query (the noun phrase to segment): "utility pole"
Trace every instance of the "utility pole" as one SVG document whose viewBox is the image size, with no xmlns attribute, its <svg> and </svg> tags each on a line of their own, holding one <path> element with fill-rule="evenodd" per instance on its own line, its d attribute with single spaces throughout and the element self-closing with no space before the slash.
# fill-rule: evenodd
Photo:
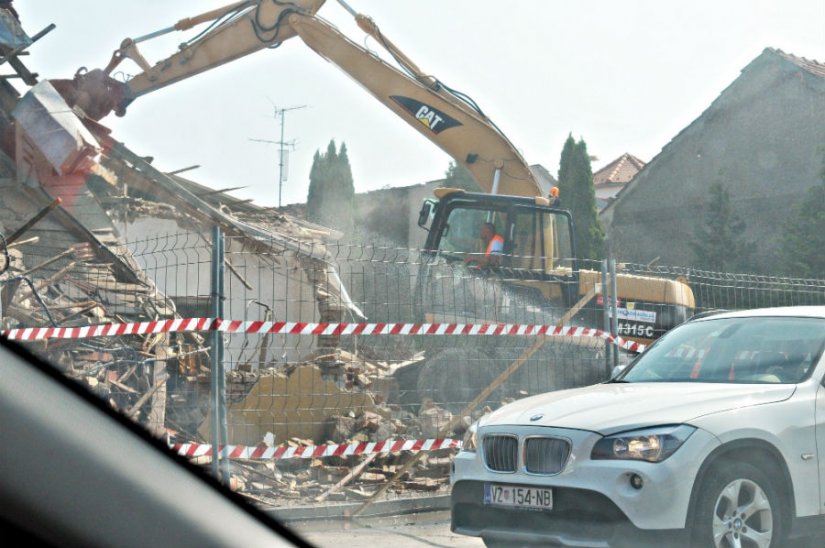
<svg viewBox="0 0 825 548">
<path fill-rule="evenodd" d="M 284 139 L 285 113 L 289 111 L 306 108 L 308 105 L 303 105 L 281 108 L 273 105 L 274 111 L 274 118 L 280 118 L 280 141 L 275 141 L 260 139 L 249 139 L 253 141 L 279 145 L 279 165 L 278 188 L 278 207 L 280 208 L 282 204 L 282 185 L 285 179 L 285 174 L 284 170 L 285 164 L 285 146 L 290 146 L 294 151 L 295 145 L 295 141 L 285 142 Z"/>
</svg>

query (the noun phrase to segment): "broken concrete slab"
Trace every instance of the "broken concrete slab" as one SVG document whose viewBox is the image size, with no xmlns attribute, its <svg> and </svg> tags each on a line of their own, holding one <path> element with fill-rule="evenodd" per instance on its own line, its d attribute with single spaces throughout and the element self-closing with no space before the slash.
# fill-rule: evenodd
<svg viewBox="0 0 825 548">
<path fill-rule="evenodd" d="M 315 440 L 324 438 L 327 417 L 345 415 L 351 410 L 380 412 L 371 395 L 361 392 L 342 390 L 332 381 L 323 378 L 319 366 L 305 364 L 297 366 L 289 375 L 275 371 L 261 376 L 242 400 L 228 404 L 228 436 L 230 443 L 256 445 L 269 431 L 274 434 L 276 444 L 294 437 L 307 438 Z M 209 439 L 209 421 L 205 420 L 199 431 L 203 439 Z"/>
<path fill-rule="evenodd" d="M 53 86 L 47 81 L 42 81 L 30 89 L 18 103 L 12 114 L 17 123 L 17 129 L 22 133 L 18 139 L 18 163 L 31 156 L 32 151 L 38 151 L 58 174 L 65 175 L 78 171 L 87 171 L 91 168 L 94 158 L 99 154 L 100 146 L 97 140 L 81 121 Z M 18 169 L 18 180 L 31 176 L 24 170 Z"/>
</svg>

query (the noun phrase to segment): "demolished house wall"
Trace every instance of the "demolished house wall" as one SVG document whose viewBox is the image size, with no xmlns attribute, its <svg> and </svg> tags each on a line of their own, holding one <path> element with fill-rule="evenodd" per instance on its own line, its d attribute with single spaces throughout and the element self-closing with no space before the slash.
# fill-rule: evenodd
<svg viewBox="0 0 825 548">
<path fill-rule="evenodd" d="M 155 325 L 179 322 L 180 313 L 163 291 L 176 295 L 186 313 L 209 296 L 209 242 L 200 236 L 216 225 L 228 236 L 226 269 L 227 305 L 224 315 L 232 319 L 268 318 L 264 308 L 250 304 L 253 298 L 270 306 L 272 319 L 336 322 L 364 317 L 351 301 L 323 245 L 325 230 L 308 226 L 283 230 L 261 211 L 241 221 L 229 209 L 207 203 L 108 136 L 108 130 L 61 103 L 43 82 L 50 107 L 33 93 L 24 101 L 0 78 L 0 127 L 5 138 L 0 156 L 0 219 L 6 234 L 32 223 L 23 240 L 3 242 L 0 269 L 5 335 L 19 331 L 26 346 L 101 397 L 109 405 L 171 444 L 206 441 L 211 435 L 204 420 L 209 415 L 211 338 L 200 332 L 154 332 Z M 326 440 L 386 442 L 395 434 L 411 437 L 417 452 L 421 447 L 414 437 L 443 435 L 444 411 L 430 405 L 419 418 L 386 405 L 386 383 L 392 368 L 386 363 L 372 363 L 336 347 L 339 336 L 227 336 L 229 366 L 236 366 L 227 376 L 231 443 L 274 443 L 289 449 Z M 318 484 L 340 480 L 357 458 L 337 457 L 330 466 L 306 468 L 301 462 L 267 463 L 261 471 L 242 463 L 231 478 L 236 490 L 248 482 L 258 501 L 268 494 L 267 502 L 309 495 L 332 499 L 336 488 Z M 405 477 L 429 491 L 446 485 L 449 461 L 435 457 L 424 463 L 438 479 Z M 360 474 L 370 462 L 391 467 L 381 473 L 368 471 L 362 476 L 372 482 L 387 479 L 399 457 L 373 452 L 350 477 Z M 152 195 L 165 215 L 177 209 L 175 218 L 136 215 L 135 194 Z M 176 235 L 185 234 L 183 244 L 166 238 L 167 246 L 141 246 L 133 240 L 143 235 L 156 244 L 165 239 L 159 232 L 173 226 Z M 114 213 L 122 197 L 132 220 L 113 225 L 108 213 Z M 113 333 L 126 325 L 154 326 L 129 334 Z M 61 132 L 56 155 L 51 129 Z M 347 490 L 359 498 L 367 493 L 360 487 Z M 78 336 L 56 336 L 78 326 Z M 291 362 L 286 366 L 271 368 L 278 360 Z M 17 282 L 24 275 L 33 288 Z M 453 439 L 441 447 L 456 448 Z M 19 108 L 16 124 L 10 114 Z M 276 222 L 296 227 L 281 217 Z M 47 215 L 33 222 L 48 207 Z M 312 474 L 318 481 L 304 482 Z"/>
<path fill-rule="evenodd" d="M 395 340 L 385 340 L 387 353 L 379 359 L 368 360 L 359 354 L 358 337 L 347 337 L 353 352 L 339 348 L 339 334 L 274 335 L 205 333 L 152 331 L 164 319 L 201 309 L 210 292 L 210 242 L 203 236 L 216 224 L 227 236 L 227 263 L 213 266 L 227 271 L 225 319 L 339 322 L 366 319 L 348 295 L 323 242 L 329 235 L 320 227 L 305 226 L 258 209 L 237 217 L 231 207 L 206 201 L 110 137 L 107 129 L 62 105 L 28 98 L 10 107 L 21 110 L 16 127 L 7 126 L 12 140 L 0 162 L 8 169 L 9 212 L 1 216 L 14 230 L 57 197 L 65 200 L 38 226 L 43 238 L 10 255 L 3 291 L 9 302 L 9 327 L 40 334 L 40 326 L 84 326 L 76 338 L 25 339 L 27 345 L 99 395 L 113 407 L 170 443 L 209 440 L 210 384 L 214 377 L 209 358 L 221 353 L 209 346 L 213 340 L 226 340 L 229 442 L 257 446 L 262 442 L 292 448 L 326 441 L 387 443 L 395 436 L 406 436 L 419 451 L 423 446 L 422 436 L 433 438 L 451 434 L 454 425 L 452 413 L 431 401 L 414 403 L 418 413 L 389 402 L 395 369 L 422 361 L 421 352 L 402 361 Z M 377 308 L 386 310 L 389 320 L 412 305 L 408 302 L 411 264 L 400 264 L 398 279 L 373 250 L 366 255 L 335 257 L 350 264 L 350 278 L 360 275 L 365 295 L 374 295 L 376 280 L 383 290 Z M 310 494 L 292 478 L 285 485 L 276 477 L 284 477 L 270 461 L 265 484 L 285 498 Z M 425 460 L 422 472 L 436 475 L 417 482 L 426 491 L 446 485 L 449 460 Z M 154 326 L 137 334 L 88 334 L 136 323 Z M 141 215 L 136 201 L 151 198 L 161 215 Z M 30 273 L 36 289 L 10 285 L 9 277 Z M 382 482 L 396 470 L 366 472 L 362 478 Z M 52 155 L 51 127 L 63 134 L 57 155 Z M 47 129 L 29 123 L 27 105 L 34 108 Z M 327 481 L 339 474 L 327 467 L 315 472 Z M 383 455 L 377 462 L 394 468 L 397 456 Z M 118 218 L 119 205 L 127 211 L 118 228 L 108 217 Z M 178 312 L 164 291 L 177 297 L 182 309 Z M 355 459 L 340 456 L 332 463 L 351 464 Z M 49 101 L 61 101 L 43 84 Z M 375 452 L 363 461 L 364 467 L 380 453 Z M 287 461 L 282 469 L 298 469 Z M 335 489 L 323 489 L 324 499 Z M 30 272 L 44 260 L 50 263 Z M 38 310 L 35 295 L 45 308 Z"/>
<path fill-rule="evenodd" d="M 2 300 L 2 324 L 4 328 L 47 326 L 70 327 L 126 321 L 141 321 L 173 317 L 174 305 L 159 292 L 151 281 L 133 268 L 136 264 L 123 247 L 105 245 L 63 208 L 55 206 L 51 196 L 43 190 L 22 185 L 12 178 L 0 180 L 0 219 L 10 262 L 0 258 L 0 296 Z M 42 341 L 29 344 L 30 349 L 58 367 L 65 375 L 87 386 L 111 405 L 159 436 L 165 435 L 167 423 L 167 381 L 175 372 L 167 358 L 178 353 L 185 340 L 188 347 L 201 344 L 199 335 L 168 336 L 160 334 L 135 337 L 120 337 L 79 341 Z M 45 212 L 45 216 L 32 225 L 32 220 Z"/>
<path fill-rule="evenodd" d="M 225 307 L 225 317 L 241 320 L 265 320 L 268 306 L 270 311 L 268 319 L 313 322 L 321 321 L 315 296 L 316 289 L 303 269 L 300 258 L 289 252 L 258 253 L 239 238 L 232 238 L 227 241 L 227 259 L 231 267 L 233 256 L 244 256 L 237 268 L 227 269 L 224 290 L 227 296 Z M 116 225 L 121 232 L 129 235 L 128 245 L 135 255 L 143 270 L 156 280 L 159 289 L 175 301 L 184 315 L 190 317 L 206 317 L 210 315 L 209 295 L 210 291 L 211 243 L 199 232 L 185 230 L 173 220 L 153 217 L 138 217 L 130 222 Z M 295 362 L 316 348 L 316 342 L 312 336 L 271 338 L 268 343 L 269 362 L 258 364 L 263 368 L 286 362 Z M 226 369 L 233 369 L 250 361 L 252 352 L 257 355 L 261 342 L 261 336 L 249 335 L 244 353 L 228 350 Z M 180 254 L 186 257 L 186 261 L 180 261 Z"/>
</svg>

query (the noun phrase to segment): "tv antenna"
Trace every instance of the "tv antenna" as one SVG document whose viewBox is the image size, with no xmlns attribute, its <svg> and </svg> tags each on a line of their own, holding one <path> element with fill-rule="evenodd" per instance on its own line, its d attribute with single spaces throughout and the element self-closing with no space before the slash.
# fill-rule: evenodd
<svg viewBox="0 0 825 548">
<path fill-rule="evenodd" d="M 299 105 L 279 108 L 271 101 L 274 111 L 273 118 L 277 119 L 280 118 L 280 140 L 276 141 L 250 138 L 251 141 L 267 143 L 268 144 L 274 144 L 279 146 L 279 162 L 278 191 L 278 207 L 282 207 L 282 186 L 288 174 L 288 150 L 284 147 L 290 147 L 294 152 L 296 145 L 295 140 L 285 141 L 285 112 L 307 108 L 307 105 Z"/>
</svg>

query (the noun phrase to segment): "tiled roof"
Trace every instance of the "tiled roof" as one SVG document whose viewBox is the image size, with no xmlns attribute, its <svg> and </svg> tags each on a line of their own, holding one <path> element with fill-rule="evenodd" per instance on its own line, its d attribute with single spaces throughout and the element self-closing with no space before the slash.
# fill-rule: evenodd
<svg viewBox="0 0 825 548">
<path fill-rule="evenodd" d="M 594 185 L 614 184 L 621 183 L 621 184 L 628 183 L 647 164 L 638 158 L 628 153 L 627 152 L 609 164 L 598 171 L 593 175 Z"/>
<path fill-rule="evenodd" d="M 819 62 L 814 60 L 810 60 L 803 57 L 798 57 L 792 54 L 786 53 L 779 49 L 767 48 L 767 50 L 777 54 L 808 72 L 818 77 L 825 78 L 825 64 Z"/>
</svg>

